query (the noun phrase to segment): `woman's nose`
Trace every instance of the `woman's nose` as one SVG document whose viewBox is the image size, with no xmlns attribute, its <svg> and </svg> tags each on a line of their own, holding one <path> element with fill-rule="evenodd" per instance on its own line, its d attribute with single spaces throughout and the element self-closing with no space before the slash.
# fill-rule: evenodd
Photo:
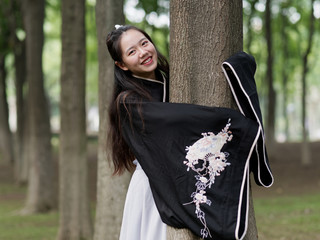
<svg viewBox="0 0 320 240">
<path fill-rule="evenodd" d="M 141 57 L 145 55 L 146 54 L 146 50 L 142 48 L 140 48 L 139 51 L 139 56 Z"/>
</svg>

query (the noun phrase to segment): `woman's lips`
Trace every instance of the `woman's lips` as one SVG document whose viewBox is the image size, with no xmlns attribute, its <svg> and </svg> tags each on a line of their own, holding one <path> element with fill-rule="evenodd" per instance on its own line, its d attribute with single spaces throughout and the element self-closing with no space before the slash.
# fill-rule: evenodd
<svg viewBox="0 0 320 240">
<path fill-rule="evenodd" d="M 148 65 L 152 64 L 153 61 L 151 56 L 147 58 L 140 64 L 144 65 Z"/>
</svg>

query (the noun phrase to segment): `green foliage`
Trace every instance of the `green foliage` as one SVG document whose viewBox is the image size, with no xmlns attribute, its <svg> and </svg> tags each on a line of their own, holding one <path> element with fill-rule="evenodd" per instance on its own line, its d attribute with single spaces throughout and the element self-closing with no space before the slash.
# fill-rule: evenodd
<svg viewBox="0 0 320 240">
<path fill-rule="evenodd" d="M 4 11 L 3 13 L 4 7 L 3 9 L 3 4 L 2 2 L 0 9 L 0 36 L 1 34 L 0 43 L 0 53 L 3 54 L 7 52 L 9 47 L 8 44 L 8 40 L 10 35 L 10 31 L 9 31 L 7 18 L 5 16 Z"/>
<path fill-rule="evenodd" d="M 86 46 L 87 50 L 86 61 L 87 66 L 86 67 L 86 83 L 87 97 L 88 107 L 95 106 L 98 104 L 98 71 L 97 42 L 96 30 L 95 17 L 95 4 L 91 1 L 87 1 L 86 4 Z"/>
<path fill-rule="evenodd" d="M 17 35 L 22 28 L 22 18 L 19 6 L 16 0 L 8 1 L 10 0 L 2 0 L 0 3 L 0 54 L 5 55 L 13 51 L 15 47 L 15 42 Z"/>
<path fill-rule="evenodd" d="M 168 7 L 167 7 L 169 4 L 169 0 L 139 0 L 138 3 L 137 7 L 141 8 L 148 14 L 150 14 L 152 12 L 156 12 L 157 14 L 166 13 L 168 12 Z"/>
<path fill-rule="evenodd" d="M 310 30 L 309 25 L 311 11 L 310 0 L 295 0 L 293 1 L 284 0 L 280 1 L 272 1 L 272 25 L 273 69 L 274 85 L 277 96 L 276 125 L 276 134 L 285 136 L 283 123 L 285 118 L 288 118 L 290 123 L 289 130 L 289 136 L 286 136 L 286 140 L 296 141 L 301 139 L 301 133 L 300 129 L 301 121 L 301 83 L 303 55 L 307 46 L 307 37 Z M 266 72 L 267 51 L 266 46 L 264 25 L 265 17 L 264 1 L 254 0 L 244 0 L 244 50 L 251 53 L 256 59 L 258 67 L 256 74 L 256 79 L 260 98 L 262 105 L 262 109 L 265 113 L 265 105 L 268 101 L 267 97 Z M 310 94 L 312 90 L 319 87 L 317 80 L 320 67 L 316 49 L 319 47 L 319 39 L 320 35 L 318 18 L 316 19 L 315 32 L 309 63 L 309 73 L 307 77 L 308 113 L 309 119 L 319 119 L 320 115 L 320 111 L 312 108 L 310 103 L 319 102 L 319 97 Z M 284 89 L 283 80 L 283 72 L 286 71 L 288 84 Z M 318 129 L 320 126 L 310 122 L 310 129 Z M 289 102 L 285 105 L 282 100 L 285 93 Z M 315 132 L 311 131 L 311 137 L 316 138 Z M 247 38 L 250 31 L 252 35 L 252 39 Z M 287 54 L 284 52 L 287 47 Z M 250 44 L 247 43 L 250 39 Z M 285 115 L 282 113 L 286 111 Z"/>
<path fill-rule="evenodd" d="M 300 140 L 301 134 L 299 130 L 301 123 L 300 117 L 301 113 L 301 96 L 302 54 L 306 50 L 311 10 L 310 0 L 283 0 L 279 1 L 272 1 L 272 38 L 274 63 L 273 68 L 274 84 L 277 96 L 276 134 L 284 134 L 284 118 L 290 118 L 290 137 L 285 138 L 293 141 Z M 50 101 L 52 122 L 59 122 L 60 76 L 61 48 L 60 34 L 61 30 L 61 2 L 54 0 L 46 0 L 46 16 L 44 25 L 45 41 L 43 56 L 43 63 L 46 91 Z M 255 58 L 258 66 L 256 74 L 256 80 L 263 112 L 265 112 L 265 105 L 268 101 L 267 96 L 267 88 L 265 78 L 267 53 L 265 35 L 265 0 L 243 0 L 244 50 L 252 54 Z M 129 12 L 135 13 L 132 8 L 125 13 L 127 17 L 126 23 L 135 25 L 147 31 L 153 39 L 160 52 L 169 58 L 169 26 L 165 23 L 159 24 L 161 17 L 169 19 L 169 0 L 127 0 L 124 2 L 135 5 L 133 9 L 139 9 L 139 21 L 129 18 Z M 17 0 L 3 0 L 0 4 L 0 52 L 7 55 L 8 78 L 13 78 L 14 61 L 9 60 L 13 55 L 13 36 L 21 40 L 25 37 L 22 25 L 20 6 Z M 95 0 L 86 0 L 86 32 L 87 62 L 86 71 L 87 101 L 88 109 L 98 105 L 98 76 L 97 45 L 95 19 Z M 316 53 L 320 45 L 319 17 L 315 23 L 315 34 L 309 62 L 309 72 L 307 78 L 308 114 L 310 119 L 320 119 L 320 108 L 314 109 L 315 103 L 319 102 L 319 96 L 313 92 L 319 88 L 318 77 L 320 73 L 320 60 Z M 285 89 L 283 84 L 283 72 L 287 73 L 288 83 Z M 14 93 L 14 84 L 10 84 L 8 90 L 10 98 Z M 13 18 L 17 27 L 14 34 L 10 28 Z M 314 122 L 310 124 L 310 129 L 319 129 L 319 123 Z M 288 101 L 286 105 L 281 101 L 286 93 Z M 315 0 L 316 4 L 320 6 L 320 0 Z M 285 46 L 288 50 L 286 55 L 284 50 Z M 315 130 L 310 132 L 315 136 Z M 287 111 L 286 116 L 282 113 Z"/>
<path fill-rule="evenodd" d="M 43 67 L 45 82 L 45 88 L 49 98 L 51 115 L 53 119 L 59 118 L 60 87 L 60 74 L 61 52 L 61 41 L 60 37 L 61 33 L 61 4 L 59 1 L 51 0 L 47 0 L 46 3 L 45 13 L 46 15 L 44 23 L 44 29 L 45 39 L 43 53 Z"/>
<path fill-rule="evenodd" d="M 45 42 L 43 54 L 43 64 L 45 79 L 45 85 L 50 101 L 52 122 L 56 125 L 58 125 L 59 119 L 60 86 L 61 42 L 61 4 L 59 1 L 51 0 L 47 0 L 46 11 L 46 17 L 44 25 L 45 37 Z M 85 21 L 86 27 L 86 46 L 87 50 L 86 55 L 86 85 L 88 110 L 92 106 L 97 105 L 98 99 L 98 73 L 97 50 L 96 28 L 95 21 L 95 4 L 91 1 L 86 1 L 86 17 Z"/>
</svg>

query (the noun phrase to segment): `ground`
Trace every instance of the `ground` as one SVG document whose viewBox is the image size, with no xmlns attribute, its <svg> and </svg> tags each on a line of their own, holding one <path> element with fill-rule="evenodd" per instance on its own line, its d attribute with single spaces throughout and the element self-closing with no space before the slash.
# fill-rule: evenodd
<svg viewBox="0 0 320 240">
<path fill-rule="evenodd" d="M 320 210 L 319 206 L 320 180 L 320 142 L 311 143 L 312 164 L 309 166 L 302 166 L 300 159 L 300 145 L 296 143 L 277 144 L 273 149 L 268 148 L 270 164 L 275 180 L 274 185 L 269 188 L 265 188 L 257 186 L 252 178 L 252 185 L 253 199 L 255 203 L 255 211 L 256 221 L 259 231 L 259 240 L 303 240 L 307 239 L 320 240 L 319 214 Z M 19 188 L 14 185 L 13 170 L 11 166 L 1 164 L 0 167 L 0 203 L 17 202 L 21 205 L 25 197 L 26 188 Z M 96 140 L 94 144 L 90 143 L 88 149 L 90 185 L 90 193 L 93 203 L 96 199 L 96 172 L 97 174 Z M 24 220 L 16 218 L 15 222 L 6 223 L 10 229 L 18 226 L 14 232 L 7 230 L 13 237 L 4 239 L 17 240 L 23 239 L 15 236 L 19 229 L 24 239 L 52 239 L 43 237 L 33 238 L 25 238 L 27 230 L 20 224 L 26 224 Z M 51 237 L 56 235 L 57 228 L 57 216 L 55 215 L 47 220 L 49 227 L 55 226 L 49 229 L 45 228 L 41 224 L 44 234 Z M 39 223 L 34 223 L 35 230 L 40 231 Z M 8 227 L 0 230 L 0 240 L 3 233 Z M 10 219 L 10 216 L 5 216 L 4 220 Z M 28 225 L 26 229 L 32 228 Z"/>
<path fill-rule="evenodd" d="M 303 166 L 300 159 L 301 153 L 300 148 L 301 150 L 300 144 L 296 143 L 289 143 L 277 144 L 273 151 L 269 150 L 270 154 L 269 155 L 271 168 L 275 179 L 273 186 L 269 190 L 252 183 L 253 195 L 259 197 L 277 196 L 281 195 L 285 196 L 290 195 L 299 195 L 313 193 L 320 193 L 320 142 L 315 142 L 310 145 L 312 160 L 312 164 L 309 166 Z"/>
</svg>

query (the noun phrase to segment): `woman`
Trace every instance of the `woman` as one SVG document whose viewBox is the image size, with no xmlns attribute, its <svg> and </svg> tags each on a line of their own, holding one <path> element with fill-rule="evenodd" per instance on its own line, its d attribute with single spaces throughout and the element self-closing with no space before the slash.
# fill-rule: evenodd
<svg viewBox="0 0 320 240">
<path fill-rule="evenodd" d="M 113 98 L 110 105 L 111 139 L 115 173 L 120 173 L 126 169 L 131 170 L 137 165 L 127 193 L 120 239 L 141 240 L 166 239 L 166 224 L 178 228 L 188 228 L 195 234 L 205 239 L 243 239 L 247 231 L 249 198 L 249 167 L 253 172 L 257 183 L 266 187 L 271 186 L 273 181 L 266 154 L 261 114 L 254 79 L 256 65 L 253 57 L 243 52 L 236 53 L 222 64 L 223 70 L 237 104 L 241 112 L 226 108 L 208 107 L 190 104 L 168 103 L 168 82 L 169 70 L 167 61 L 156 49 L 148 35 L 143 31 L 131 26 L 122 26 L 110 33 L 107 38 L 108 49 L 115 63 L 115 85 Z"/>
<path fill-rule="evenodd" d="M 135 101 L 168 101 L 168 84 L 169 68 L 168 63 L 164 56 L 156 49 L 149 35 L 145 32 L 133 26 L 121 26 L 108 34 L 107 39 L 107 44 L 109 52 L 115 63 L 115 82 L 113 96 L 109 109 L 111 138 L 112 143 L 113 161 L 115 168 L 115 174 L 121 173 L 126 169 L 130 171 L 136 167 L 130 183 L 126 199 L 120 236 L 120 240 L 133 239 L 147 240 L 154 239 L 162 240 L 166 239 L 166 226 L 162 221 L 156 208 L 147 178 L 141 167 L 128 146 L 122 135 L 120 111 L 120 104 L 128 99 Z"/>
</svg>

